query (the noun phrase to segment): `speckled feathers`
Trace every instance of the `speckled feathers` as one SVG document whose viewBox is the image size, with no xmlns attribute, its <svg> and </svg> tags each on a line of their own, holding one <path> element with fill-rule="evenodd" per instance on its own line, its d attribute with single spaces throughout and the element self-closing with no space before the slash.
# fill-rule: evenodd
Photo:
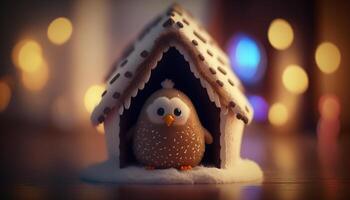
<svg viewBox="0 0 350 200">
<path fill-rule="evenodd" d="M 204 154 L 205 148 L 205 143 L 211 143 L 212 139 L 210 135 L 204 127 L 202 127 L 195 109 L 190 99 L 183 93 L 175 89 L 170 89 L 161 89 L 150 96 L 144 104 L 137 122 L 133 129 L 133 150 L 136 158 L 140 164 L 157 168 L 179 168 L 182 166 L 195 166 L 199 164 Z M 185 124 L 167 126 L 165 123 L 161 124 L 153 123 L 145 111 L 157 98 L 166 97 L 170 99 L 177 97 L 183 101 L 190 109 L 189 116 Z"/>
</svg>

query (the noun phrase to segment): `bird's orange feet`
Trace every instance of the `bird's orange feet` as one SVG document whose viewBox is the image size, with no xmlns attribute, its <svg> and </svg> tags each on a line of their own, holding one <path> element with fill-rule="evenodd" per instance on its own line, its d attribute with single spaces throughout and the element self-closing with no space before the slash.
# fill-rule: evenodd
<svg viewBox="0 0 350 200">
<path fill-rule="evenodd" d="M 156 168 L 153 166 L 145 166 L 145 169 L 148 170 L 154 170 Z"/>
<path fill-rule="evenodd" d="M 180 166 L 180 168 L 179 168 L 181 171 L 190 170 L 192 169 L 192 166 L 190 165 L 183 165 L 185 166 Z"/>
</svg>

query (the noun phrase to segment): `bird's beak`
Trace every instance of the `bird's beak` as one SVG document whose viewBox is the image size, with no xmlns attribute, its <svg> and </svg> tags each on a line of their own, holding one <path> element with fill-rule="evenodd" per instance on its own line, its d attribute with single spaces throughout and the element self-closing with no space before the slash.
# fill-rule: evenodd
<svg viewBox="0 0 350 200">
<path fill-rule="evenodd" d="M 169 114 L 168 114 L 164 116 L 163 119 L 166 124 L 168 127 L 172 125 L 175 119 L 175 117 L 173 115 Z"/>
</svg>

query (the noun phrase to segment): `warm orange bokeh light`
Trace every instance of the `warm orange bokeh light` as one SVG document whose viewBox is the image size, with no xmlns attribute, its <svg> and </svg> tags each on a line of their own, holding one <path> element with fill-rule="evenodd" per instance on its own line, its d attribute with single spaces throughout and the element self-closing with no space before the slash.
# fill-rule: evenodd
<svg viewBox="0 0 350 200">
<path fill-rule="evenodd" d="M 69 40 L 72 34 L 73 30 L 73 26 L 70 20 L 66 18 L 62 17 L 59 17 L 52 21 L 49 26 L 47 31 L 47 35 L 50 41 L 54 44 L 59 45 L 63 44 Z"/>
<path fill-rule="evenodd" d="M 268 31 L 268 39 L 270 43 L 275 49 L 282 50 L 286 49 L 292 44 L 294 37 L 293 29 L 292 28 L 288 21 L 279 18 L 274 20 L 273 20 L 270 25 Z"/>
<path fill-rule="evenodd" d="M 277 126 L 281 126 L 285 124 L 288 120 L 288 110 L 286 106 L 284 104 L 280 103 L 275 103 L 270 107 L 268 115 L 269 122 L 273 125 Z"/>
<path fill-rule="evenodd" d="M 0 112 L 4 111 L 7 107 L 10 101 L 11 97 L 11 90 L 9 86 L 6 82 L 2 81 L 0 81 Z"/>
<path fill-rule="evenodd" d="M 308 77 L 304 69 L 297 65 L 290 65 L 288 66 L 287 66 L 282 75 L 282 81 L 285 88 L 290 92 L 294 94 L 301 94 L 305 92 L 307 90 L 309 81 L 308 82 Z"/>
<path fill-rule="evenodd" d="M 38 91 L 42 90 L 47 83 L 47 82 L 49 78 L 49 69 L 45 61 L 43 64 L 39 66 L 39 67 L 37 70 L 30 72 L 23 71 L 21 75 L 22 75 L 21 78 L 22 83 L 25 88 L 31 91 Z"/>
<path fill-rule="evenodd" d="M 84 103 L 86 110 L 90 113 L 92 112 L 94 108 L 99 102 L 101 98 L 101 95 L 105 88 L 105 86 L 101 85 L 94 85 L 90 87 L 89 87 L 86 92 L 84 98 Z"/>
<path fill-rule="evenodd" d="M 43 63 L 42 49 L 40 45 L 37 41 L 29 39 L 30 40 L 23 40 L 17 43 L 13 50 L 12 55 L 13 63 L 22 70 L 28 72 L 30 72 L 37 71 L 39 68 Z"/>
<path fill-rule="evenodd" d="M 319 101 L 319 111 L 322 119 L 326 119 L 331 120 L 338 119 L 338 118 L 340 114 L 341 107 L 337 96 L 328 94 L 321 97 Z"/>
<path fill-rule="evenodd" d="M 335 44 L 328 42 L 322 42 L 317 48 L 315 54 L 315 58 L 317 65 L 322 72 L 326 74 L 330 74 L 336 71 L 339 67 L 341 60 L 341 56 L 340 52 L 338 48 Z"/>
<path fill-rule="evenodd" d="M 100 125 L 96 126 L 96 129 L 98 133 L 103 134 L 105 133 L 104 126 L 103 124 L 98 124 Z"/>
</svg>

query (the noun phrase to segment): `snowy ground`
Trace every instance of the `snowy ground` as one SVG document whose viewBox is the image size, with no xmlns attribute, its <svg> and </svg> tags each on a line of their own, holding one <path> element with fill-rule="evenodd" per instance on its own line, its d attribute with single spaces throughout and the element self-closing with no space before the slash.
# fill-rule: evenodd
<svg viewBox="0 0 350 200">
<path fill-rule="evenodd" d="M 122 183 L 133 183 L 156 184 L 200 184 L 246 182 L 254 182 L 254 183 L 262 181 L 263 174 L 259 166 L 253 161 L 242 159 L 234 168 L 228 169 L 221 169 L 210 167 L 197 166 L 191 170 L 185 171 L 180 171 L 173 168 L 167 169 L 149 170 L 139 167 L 130 167 L 119 169 L 112 162 L 108 161 L 94 165 L 86 169 L 82 174 L 82 178 L 85 180 L 95 182 Z"/>
</svg>

